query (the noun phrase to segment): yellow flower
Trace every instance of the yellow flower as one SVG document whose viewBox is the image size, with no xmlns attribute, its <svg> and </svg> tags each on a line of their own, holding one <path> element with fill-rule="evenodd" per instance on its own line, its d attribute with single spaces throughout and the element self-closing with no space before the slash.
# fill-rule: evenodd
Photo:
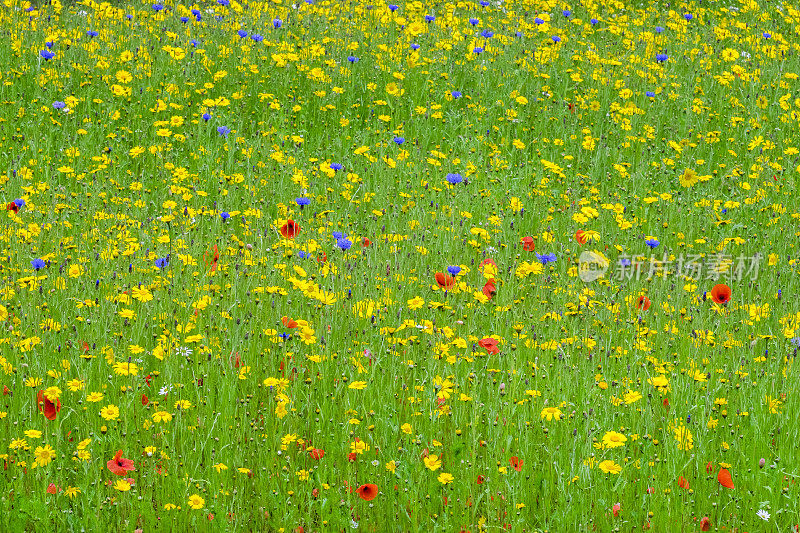
<svg viewBox="0 0 800 533">
<path fill-rule="evenodd" d="M 66 383 L 70 391 L 75 392 L 83 389 L 85 385 L 85 383 L 81 380 L 76 378 Z"/>
<path fill-rule="evenodd" d="M 686 187 L 690 187 L 696 184 L 699 180 L 697 174 L 694 170 L 686 168 L 679 178 L 679 182 L 681 186 Z"/>
<path fill-rule="evenodd" d="M 37 447 L 34 452 L 35 456 L 35 462 L 36 466 L 45 466 L 49 464 L 56 456 L 56 451 L 49 445 L 42 447 Z"/>
<path fill-rule="evenodd" d="M 52 402 L 55 402 L 59 398 L 62 391 L 57 387 L 53 386 L 48 388 L 44 390 L 43 394 L 46 398 Z"/>
<path fill-rule="evenodd" d="M 69 267 L 68 274 L 71 278 L 75 278 L 79 277 L 82 273 L 82 269 L 80 265 L 79 265 L 74 264 Z"/>
<path fill-rule="evenodd" d="M 447 473 L 441 473 L 437 478 L 439 482 L 445 485 L 453 482 L 454 478 L 451 474 Z"/>
<path fill-rule="evenodd" d="M 397 463 L 395 461 L 391 461 L 385 464 L 386 469 L 394 473 L 397 467 Z"/>
<path fill-rule="evenodd" d="M 350 384 L 348 388 L 357 390 L 361 390 L 367 387 L 367 382 L 365 381 L 355 381 Z"/>
<path fill-rule="evenodd" d="M 202 497 L 197 494 L 194 494 L 188 498 L 188 503 L 191 508 L 196 510 L 204 508 L 205 501 Z"/>
<path fill-rule="evenodd" d="M 219 474 L 222 470 L 227 470 L 228 468 L 225 464 L 221 463 L 219 463 L 212 466 Z"/>
<path fill-rule="evenodd" d="M 42 434 L 41 431 L 35 430 L 26 430 L 24 433 L 26 437 L 30 438 L 35 439 L 41 438 Z"/>
<path fill-rule="evenodd" d="M 416 296 L 415 298 L 408 300 L 407 299 L 408 308 L 411 310 L 415 310 L 420 308 L 424 306 L 425 302 L 425 300 L 419 296 Z"/>
<path fill-rule="evenodd" d="M 130 490 L 131 488 L 131 484 L 127 481 L 123 479 L 119 479 L 114 483 L 114 488 L 119 491 L 125 492 Z"/>
<path fill-rule="evenodd" d="M 114 420 L 118 419 L 120 413 L 119 409 L 116 405 L 110 404 L 109 405 L 101 409 L 100 415 L 106 420 Z"/>
<path fill-rule="evenodd" d="M 560 420 L 562 413 L 558 408 L 552 407 L 544 407 L 541 412 L 541 419 L 546 419 L 551 422 L 553 419 Z"/>
<path fill-rule="evenodd" d="M 93 403 L 101 401 L 104 399 L 104 394 L 99 392 L 91 392 L 87 397 L 87 401 Z"/>
<path fill-rule="evenodd" d="M 621 466 L 617 464 L 611 460 L 604 460 L 597 465 L 603 473 L 619 474 L 621 471 Z"/>
<path fill-rule="evenodd" d="M 608 449 L 624 446 L 627 439 L 623 434 L 613 431 L 608 431 L 604 436 L 602 440 L 603 446 Z"/>
<path fill-rule="evenodd" d="M 139 370 L 138 365 L 134 363 L 124 362 L 121 361 L 114 364 L 114 370 L 115 374 L 123 376 L 132 375 L 134 376 L 138 374 Z"/>
<path fill-rule="evenodd" d="M 432 471 L 434 471 L 440 468 L 442 463 L 437 455 L 429 455 L 423 459 L 425 466 Z"/>
<path fill-rule="evenodd" d="M 408 423 L 406 423 L 401 426 L 401 430 L 405 433 L 407 434 L 411 434 L 413 430 L 411 425 Z"/>
<path fill-rule="evenodd" d="M 81 493 L 81 489 L 77 487 L 68 486 L 63 493 L 71 499 L 74 498 L 77 494 Z"/>
<path fill-rule="evenodd" d="M 157 423 L 162 422 L 166 423 L 171 421 L 173 417 L 171 413 L 164 411 L 158 411 L 152 415 L 153 421 Z"/>
</svg>

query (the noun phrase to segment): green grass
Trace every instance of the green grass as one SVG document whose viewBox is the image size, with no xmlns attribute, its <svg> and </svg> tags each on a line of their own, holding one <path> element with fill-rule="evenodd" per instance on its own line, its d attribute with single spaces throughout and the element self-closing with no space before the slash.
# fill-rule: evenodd
<svg viewBox="0 0 800 533">
<path fill-rule="evenodd" d="M 800 523 L 796 351 L 800 343 L 797 270 L 798 65 L 797 8 L 737 3 L 738 11 L 717 4 L 505 2 L 501 4 L 401 2 L 394 13 L 383 3 L 164 4 L 36 3 L 7 2 L 0 15 L 0 146 L 2 203 L 25 200 L 17 214 L 7 208 L 0 234 L 0 386 L 0 530 L 331 531 L 699 531 L 705 517 L 716 531 L 790 531 Z M 609 259 L 607 275 L 589 283 L 578 277 L 578 257 L 589 250 Z M 643 276 L 620 280 L 613 276 L 621 258 L 644 259 Z M 50 389 L 62 405 L 51 421 L 37 406 L 37 393 Z M 105 465 L 120 449 L 136 469 L 118 477 Z M 454 286 L 445 292 L 434 280 L 450 266 L 461 266 Z M 677 271 L 678 260 L 691 258 L 706 264 L 699 276 Z M 731 300 L 722 306 L 711 301 L 717 283 L 731 287 Z M 649 278 L 650 260 L 669 259 L 665 273 Z M 721 252 L 732 262 L 726 271 L 708 272 Z M 355 489 L 375 484 L 379 494 L 367 502 Z M 292 239 L 280 234 L 288 218 L 301 228 Z M 734 270 L 759 253 L 758 272 Z M 735 488 L 720 486 L 720 467 L 730 471 Z M 626 437 L 623 446 L 605 447 L 612 431 Z M 493 278 L 497 293 L 487 302 L 480 291 Z M 499 341 L 496 355 L 479 345 L 489 336 Z M 332 233 L 345 233 L 352 246 L 342 251 Z M 647 311 L 635 305 L 642 294 L 652 302 Z M 447 174 L 460 174 L 465 181 L 451 186 Z M 582 245 L 577 230 L 596 232 Z M 522 249 L 529 235 L 536 251 Z"/>
</svg>

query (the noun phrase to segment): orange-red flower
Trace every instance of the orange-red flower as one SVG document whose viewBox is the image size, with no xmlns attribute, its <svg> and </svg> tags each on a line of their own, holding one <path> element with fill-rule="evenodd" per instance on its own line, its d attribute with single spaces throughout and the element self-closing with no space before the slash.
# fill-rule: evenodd
<svg viewBox="0 0 800 533">
<path fill-rule="evenodd" d="M 374 484 L 366 484 L 361 486 L 355 491 L 359 497 L 366 501 L 370 501 L 377 497 L 378 493 L 378 486 Z"/>
<path fill-rule="evenodd" d="M 119 450 L 115 455 L 113 459 L 107 462 L 107 466 L 110 471 L 119 476 L 127 475 L 127 472 L 135 470 L 134 462 L 131 460 L 122 458 L 122 450 Z"/>
<path fill-rule="evenodd" d="M 711 527 L 711 522 L 709 518 L 707 517 L 703 517 L 700 521 L 700 527 L 701 531 L 709 531 Z"/>
<path fill-rule="evenodd" d="M 732 478 L 729 471 L 725 468 L 721 468 L 718 474 L 718 481 L 723 487 L 733 489 L 734 485 Z"/>
<path fill-rule="evenodd" d="M 55 403 L 51 401 L 44 395 L 44 391 L 39 391 L 37 395 L 37 403 L 39 411 L 44 413 L 45 417 L 49 420 L 55 420 L 61 409 L 61 404 L 60 399 L 56 399 Z"/>
<path fill-rule="evenodd" d="M 495 295 L 497 291 L 494 279 L 487 281 L 482 290 L 483 294 L 490 300 Z"/>
<path fill-rule="evenodd" d="M 370 246 L 371 242 L 367 237 L 363 237 L 362 242 L 362 247 L 366 248 L 366 247 Z"/>
<path fill-rule="evenodd" d="M 522 238 L 523 248 L 524 251 L 534 251 L 535 247 L 534 241 L 532 237 L 529 236 L 525 236 L 527 237 Z"/>
<path fill-rule="evenodd" d="M 589 236 L 586 231 L 581 230 L 577 230 L 574 237 L 577 242 L 582 245 L 587 243 L 589 240 Z"/>
<path fill-rule="evenodd" d="M 478 345 L 487 350 L 488 354 L 494 355 L 501 353 L 497 347 L 498 342 L 496 339 L 489 337 L 479 340 Z"/>
<path fill-rule="evenodd" d="M 521 472 L 524 461 L 520 460 L 517 456 L 512 456 L 509 461 L 511 465 L 516 471 Z"/>
<path fill-rule="evenodd" d="M 297 328 L 299 324 L 295 321 L 285 316 L 283 316 L 281 320 L 284 326 L 290 329 Z"/>
<path fill-rule="evenodd" d="M 642 295 L 640 295 L 637 300 L 637 304 L 636 305 L 637 309 L 640 309 L 645 311 L 649 309 L 651 305 L 651 301 L 646 296 Z"/>
<path fill-rule="evenodd" d="M 726 304 L 730 300 L 732 292 L 729 286 L 722 284 L 718 284 L 713 287 L 711 293 L 711 297 L 714 302 L 718 304 Z"/>
<path fill-rule="evenodd" d="M 483 484 L 485 480 L 485 477 L 482 475 L 478 475 L 477 478 L 477 484 Z"/>
<path fill-rule="evenodd" d="M 293 239 L 296 235 L 300 233 L 300 226 L 296 222 L 290 219 L 281 227 L 280 232 L 283 237 L 289 239 Z"/>
<path fill-rule="evenodd" d="M 204 261 L 207 267 L 210 266 L 211 268 L 211 272 L 215 272 L 217 268 L 217 263 L 219 259 L 219 253 L 218 246 L 215 244 L 212 249 L 211 249 L 204 254 Z"/>
<path fill-rule="evenodd" d="M 18 213 L 19 209 L 19 207 L 16 203 L 12 201 L 6 205 L 6 209 L 15 213 Z"/>
<path fill-rule="evenodd" d="M 455 278 L 451 277 L 450 275 L 439 272 L 438 271 L 435 275 L 436 282 L 442 289 L 449 290 L 456 282 Z"/>
<path fill-rule="evenodd" d="M 309 452 L 311 457 L 316 460 L 319 460 L 323 458 L 325 454 L 324 450 L 315 448 Z"/>
<path fill-rule="evenodd" d="M 683 489 L 687 489 L 688 490 L 690 488 L 688 480 L 686 480 L 686 478 L 682 476 L 680 476 L 678 480 L 678 486 Z"/>
</svg>

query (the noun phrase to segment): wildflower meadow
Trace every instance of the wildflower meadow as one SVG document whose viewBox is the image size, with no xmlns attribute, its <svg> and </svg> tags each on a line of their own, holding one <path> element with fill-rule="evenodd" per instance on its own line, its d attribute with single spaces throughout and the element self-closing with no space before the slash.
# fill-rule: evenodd
<svg viewBox="0 0 800 533">
<path fill-rule="evenodd" d="M 441 532 L 800 531 L 799 265 L 800 207 L 800 6 L 793 2 L 472 0 L 452 1 L 219 0 L 187 3 L 4 0 L 0 10 L 0 468 L 0 531 L 90 531 Z"/>
</svg>

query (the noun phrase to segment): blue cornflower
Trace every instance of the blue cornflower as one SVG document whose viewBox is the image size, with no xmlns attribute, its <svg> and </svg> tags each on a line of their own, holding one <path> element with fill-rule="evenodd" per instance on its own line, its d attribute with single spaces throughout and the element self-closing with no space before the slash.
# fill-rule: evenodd
<svg viewBox="0 0 800 533">
<path fill-rule="evenodd" d="M 543 265 L 552 262 L 556 262 L 557 258 L 555 253 L 541 254 L 536 254 L 538 260 L 543 264 Z"/>
<path fill-rule="evenodd" d="M 272 23 L 274 28 L 278 29 L 279 27 L 280 29 L 283 23 L 281 19 L 275 18 Z"/>
<path fill-rule="evenodd" d="M 796 347 L 800 348 L 800 337 L 795 337 L 790 339 L 790 343 Z"/>
<path fill-rule="evenodd" d="M 262 35 L 258 34 L 252 34 L 251 37 L 252 40 L 256 42 L 261 42 L 265 39 L 264 38 Z"/>
<path fill-rule="evenodd" d="M 762 34 L 765 39 L 769 39 L 771 38 L 771 34 L 765 32 L 765 33 Z"/>
<path fill-rule="evenodd" d="M 551 38 L 554 43 L 556 43 L 561 42 L 561 38 L 558 36 L 552 36 Z"/>
<path fill-rule="evenodd" d="M 691 20 L 692 20 L 693 16 L 691 13 L 687 13 L 683 15 L 684 19 L 688 21 Z"/>
<path fill-rule="evenodd" d="M 562 10 L 562 14 L 564 17 L 569 18 L 571 15 L 571 11 L 569 10 Z"/>
<path fill-rule="evenodd" d="M 245 38 L 248 36 L 248 32 L 244 30 L 240 30 L 236 33 L 238 34 L 240 38 Z"/>
<path fill-rule="evenodd" d="M 222 136 L 227 137 L 231 130 L 227 127 L 225 126 L 221 126 L 217 128 L 218 133 Z"/>
<path fill-rule="evenodd" d="M 655 27 L 655 32 L 659 34 L 663 32 L 665 28 L 658 26 Z"/>
<path fill-rule="evenodd" d="M 311 200 L 308 198 L 303 197 L 299 197 L 294 200 L 301 209 L 305 206 L 310 204 Z"/>
<path fill-rule="evenodd" d="M 63 109 L 66 105 L 66 103 L 61 101 L 55 101 L 54 103 L 53 101 L 52 107 L 56 109 Z"/>
<path fill-rule="evenodd" d="M 302 259 L 304 259 L 310 256 L 307 252 L 301 250 L 299 251 L 298 252 L 298 257 Z"/>
<path fill-rule="evenodd" d="M 625 266 L 626 267 L 631 265 L 632 264 L 631 260 L 626 258 L 622 258 L 619 262 L 621 266 Z"/>
<path fill-rule="evenodd" d="M 646 94 L 647 97 L 653 98 L 657 95 L 655 93 L 651 91 L 647 91 Z"/>
<path fill-rule="evenodd" d="M 659 244 L 660 244 L 658 240 L 654 239 L 649 239 L 645 241 L 645 244 L 648 246 L 652 249 L 656 248 Z"/>
<path fill-rule="evenodd" d="M 208 121 L 212 118 L 210 114 L 206 113 L 203 113 L 202 117 L 204 121 Z"/>
<path fill-rule="evenodd" d="M 474 26 L 478 24 L 479 24 L 480 21 L 478 19 L 474 18 L 470 18 L 469 21 L 470 24 Z"/>
<path fill-rule="evenodd" d="M 337 239 L 337 245 L 341 250 L 345 251 L 351 248 L 353 243 L 348 239 L 347 238 Z"/>
<path fill-rule="evenodd" d="M 223 221 L 227 220 L 230 218 L 230 214 L 227 212 L 221 212 L 220 215 Z"/>
<path fill-rule="evenodd" d="M 545 21 L 542 19 L 538 17 L 537 16 L 534 20 L 535 24 L 539 25 L 544 24 Z"/>
<path fill-rule="evenodd" d="M 491 3 L 487 0 L 482 0 L 479 2 L 481 6 L 486 7 L 488 7 L 490 4 Z"/>
<path fill-rule="evenodd" d="M 180 21 L 185 24 L 190 20 L 189 17 L 184 16 L 179 18 Z"/>
<path fill-rule="evenodd" d="M 49 41 L 45 43 L 45 44 L 48 49 L 52 48 L 54 46 L 54 42 L 50 41 Z"/>
<path fill-rule="evenodd" d="M 592 25 L 595 25 L 599 23 L 599 20 L 594 18 L 593 18 L 589 20 Z"/>
<path fill-rule="evenodd" d="M 431 15 L 425 15 L 424 19 L 425 19 L 426 22 L 430 23 L 434 21 L 435 21 L 435 16 Z"/>
<path fill-rule="evenodd" d="M 462 95 L 463 94 L 459 91 L 452 91 L 451 94 L 452 98 L 456 99 L 461 97 Z"/>
<path fill-rule="evenodd" d="M 486 39 L 491 38 L 494 34 L 493 32 L 487 29 L 485 29 L 479 34 Z"/>
<path fill-rule="evenodd" d="M 420 48 L 420 45 L 415 43 L 412 43 L 410 46 L 411 49 L 416 51 L 417 50 Z"/>
<path fill-rule="evenodd" d="M 291 334 L 287 333 L 282 333 L 278 335 L 278 336 L 285 341 L 288 341 L 290 338 L 291 340 Z"/>
<path fill-rule="evenodd" d="M 400 8 L 399 7 L 398 5 L 391 4 L 387 6 L 391 10 L 389 11 L 393 12 Z"/>
<path fill-rule="evenodd" d="M 485 50 L 481 47 L 476 47 L 473 49 L 473 53 L 478 54 L 482 53 Z"/>
<path fill-rule="evenodd" d="M 347 235 L 342 233 L 343 232 L 336 231 L 332 232 L 333 239 L 339 240 L 347 237 Z"/>
<path fill-rule="evenodd" d="M 54 53 L 49 50 L 41 50 L 40 52 L 40 56 L 47 61 L 55 57 L 55 53 Z"/>
<path fill-rule="evenodd" d="M 227 6 L 231 5 L 229 0 L 217 0 L 218 5 Z"/>
<path fill-rule="evenodd" d="M 348 56 L 347 60 L 351 63 L 354 63 L 359 61 L 359 58 L 354 56 Z"/>
<path fill-rule="evenodd" d="M 336 171 L 340 170 L 344 167 L 339 163 L 331 163 L 330 168 Z"/>
<path fill-rule="evenodd" d="M 394 137 L 393 140 L 398 146 L 403 144 L 405 141 L 406 140 L 402 137 Z"/>
<path fill-rule="evenodd" d="M 454 277 L 458 275 L 462 269 L 458 266 L 447 266 L 447 271 L 450 275 Z"/>
<path fill-rule="evenodd" d="M 517 31 L 515 34 L 517 38 L 521 38 L 525 36 L 524 35 L 522 32 Z"/>
<path fill-rule="evenodd" d="M 154 4 L 151 6 L 154 11 L 158 12 L 164 9 L 164 6 L 160 4 Z"/>
<path fill-rule="evenodd" d="M 455 185 L 461 183 L 464 179 L 462 175 L 458 173 L 449 173 L 446 177 L 447 180 L 450 184 Z"/>
<path fill-rule="evenodd" d="M 98 32 L 93 30 L 90 30 L 86 32 L 86 35 L 91 38 L 98 36 L 99 34 Z"/>
<path fill-rule="evenodd" d="M 37 271 L 45 267 L 46 265 L 45 261 L 40 258 L 37 258 L 33 260 L 32 259 L 31 264 L 32 268 L 36 271 Z"/>
<path fill-rule="evenodd" d="M 20 208 L 26 205 L 26 202 L 23 200 L 25 199 L 15 199 L 14 202 L 17 206 L 18 207 Z"/>
<path fill-rule="evenodd" d="M 160 269 L 161 269 L 165 268 L 168 264 L 169 260 L 168 256 L 163 258 L 157 258 L 155 261 L 155 266 Z"/>
<path fill-rule="evenodd" d="M 196 16 L 200 16 L 201 14 L 201 12 L 197 9 L 192 9 L 191 12 L 192 15 Z"/>
<path fill-rule="evenodd" d="M 666 54 L 656 54 L 656 61 L 659 62 L 666 62 L 668 59 L 668 55 Z"/>
</svg>

